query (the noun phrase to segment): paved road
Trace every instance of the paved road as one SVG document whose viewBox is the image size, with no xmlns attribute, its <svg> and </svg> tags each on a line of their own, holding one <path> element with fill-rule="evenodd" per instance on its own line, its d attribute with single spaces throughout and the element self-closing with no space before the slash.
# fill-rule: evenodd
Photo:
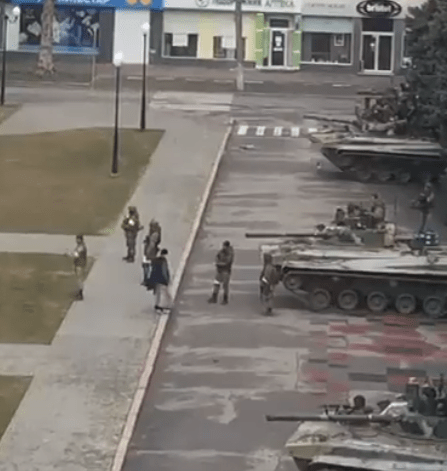
<svg viewBox="0 0 447 471">
<path fill-rule="evenodd" d="M 299 300 L 280 288 L 277 295 L 275 317 L 267 318 L 260 315 L 257 281 L 260 265 L 256 241 L 244 239 L 244 232 L 257 230 L 282 231 L 298 228 L 309 228 L 332 217 L 334 206 L 367 197 L 379 188 L 390 207 L 397 193 L 404 203 L 399 211 L 399 222 L 408 228 L 416 223 L 419 216 L 407 209 L 406 203 L 417 188 L 399 188 L 389 185 L 365 185 L 345 180 L 333 174 L 317 175 L 314 168 L 315 154 L 305 138 L 235 136 L 231 139 L 205 220 L 189 264 L 176 311 L 155 376 L 146 397 L 125 463 L 124 471 L 137 471 L 144 469 L 195 471 L 249 471 L 292 471 L 295 467 L 281 449 L 294 428 L 293 424 L 265 423 L 263 414 L 296 411 L 315 411 L 321 403 L 343 401 L 349 392 L 375 390 L 401 391 L 408 376 L 436 375 L 447 370 L 447 323 L 436 324 L 417 317 L 403 318 L 392 315 L 380 317 L 347 316 L 335 310 L 324 314 L 311 313 L 306 307 L 305 299 Z M 229 306 L 207 305 L 206 300 L 210 293 L 213 276 L 213 258 L 223 239 L 230 239 L 235 246 L 236 254 Z"/>
</svg>

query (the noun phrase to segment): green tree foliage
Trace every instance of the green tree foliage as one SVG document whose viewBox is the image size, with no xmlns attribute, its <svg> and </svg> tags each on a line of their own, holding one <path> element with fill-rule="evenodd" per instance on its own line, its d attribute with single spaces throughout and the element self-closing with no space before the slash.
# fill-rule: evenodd
<svg viewBox="0 0 447 471">
<path fill-rule="evenodd" d="M 447 0 L 429 0 L 421 6 L 409 8 L 409 17 L 407 17 L 407 38 L 408 54 L 411 58 L 412 65 L 407 75 L 407 80 L 413 100 L 414 110 L 409 121 L 410 128 L 414 131 L 437 138 L 444 138 L 447 130 L 447 14 Z"/>
</svg>

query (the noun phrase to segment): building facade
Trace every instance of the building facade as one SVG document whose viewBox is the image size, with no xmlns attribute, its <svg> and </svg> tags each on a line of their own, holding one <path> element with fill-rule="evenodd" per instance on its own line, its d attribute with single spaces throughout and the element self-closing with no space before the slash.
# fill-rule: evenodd
<svg viewBox="0 0 447 471">
<path fill-rule="evenodd" d="M 150 23 L 151 11 L 161 12 L 164 7 L 164 0 L 57 0 L 53 27 L 54 54 L 75 55 L 96 55 L 99 62 L 111 62 L 114 52 L 122 51 L 125 63 L 141 63 L 143 56 L 143 46 L 141 26 L 145 23 Z M 42 26 L 41 20 L 43 5 L 42 0 L 14 0 L 14 4 L 19 5 L 21 9 L 20 17 L 17 22 L 8 25 L 7 36 L 7 50 L 28 53 L 34 53 L 39 49 Z M 13 4 L 8 4 L 7 9 L 12 10 Z"/>
<path fill-rule="evenodd" d="M 404 50 L 405 18 L 408 6 L 415 5 L 423 2 L 414 2 L 403 0 L 392 1 L 388 0 L 304 0 L 302 7 L 302 65 L 303 69 L 328 70 L 342 70 L 365 74 L 395 74 L 401 72 L 404 59 Z"/>
<path fill-rule="evenodd" d="M 152 17 L 152 28 L 158 32 L 159 41 L 152 44 L 153 63 L 200 64 L 228 67 L 230 61 L 235 61 L 236 42 L 235 29 L 235 0 L 166 0 L 166 8 L 162 15 Z M 243 55 L 245 63 L 252 66 L 283 69 L 288 68 L 299 68 L 301 49 L 301 34 L 299 30 L 299 17 L 301 0 L 244 0 L 242 5 L 243 15 Z"/>
</svg>

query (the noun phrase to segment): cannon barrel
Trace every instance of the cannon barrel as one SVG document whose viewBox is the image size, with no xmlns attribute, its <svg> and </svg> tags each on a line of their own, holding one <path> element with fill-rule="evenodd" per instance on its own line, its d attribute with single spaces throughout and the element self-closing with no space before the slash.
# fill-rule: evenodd
<svg viewBox="0 0 447 471">
<path fill-rule="evenodd" d="M 310 119 L 318 121 L 329 122 L 345 124 L 350 125 L 355 125 L 357 121 L 353 120 L 350 120 L 333 118 L 329 118 L 324 116 L 310 114 L 308 115 L 304 115 L 303 118 L 306 119 Z"/>
<path fill-rule="evenodd" d="M 326 422 L 331 421 L 340 422 L 359 423 L 364 422 L 388 424 L 397 420 L 397 418 L 389 415 L 376 415 L 372 414 L 368 415 L 364 414 L 352 414 L 348 415 L 340 414 L 331 414 L 311 415 L 302 414 L 298 415 L 282 415 L 278 416 L 272 415 L 266 415 L 266 421 L 273 422 L 281 421 L 284 422 L 301 422 L 305 421 L 318 422 Z"/>
<path fill-rule="evenodd" d="M 312 237 L 323 238 L 323 234 L 316 234 L 313 232 L 306 233 L 302 232 L 304 233 L 246 233 L 245 236 L 247 238 L 303 238 Z"/>
</svg>

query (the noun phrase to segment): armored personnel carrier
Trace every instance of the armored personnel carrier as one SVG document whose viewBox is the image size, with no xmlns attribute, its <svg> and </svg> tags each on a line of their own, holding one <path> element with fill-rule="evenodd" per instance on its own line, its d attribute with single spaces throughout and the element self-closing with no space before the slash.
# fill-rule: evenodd
<svg viewBox="0 0 447 471">
<path fill-rule="evenodd" d="M 290 437 L 285 446 L 300 471 L 447 471 L 447 401 L 443 387 L 434 387 L 428 382 L 421 388 L 415 379 L 412 379 L 405 394 L 389 399 L 390 394 L 381 392 L 382 397 L 375 410 L 367 407 L 365 396 L 357 395 L 352 406 L 326 406 L 323 415 L 300 415 L 266 416 L 267 421 L 295 421 L 300 423 L 294 434 Z"/>
<path fill-rule="evenodd" d="M 447 151 L 438 143 L 428 140 L 390 137 L 378 137 L 363 135 L 356 135 L 339 136 L 333 140 L 328 139 L 321 145 L 321 152 L 331 163 L 344 172 L 349 172 L 355 175 L 358 180 L 365 182 L 375 179 L 381 182 L 393 180 L 403 183 L 407 183 L 411 181 L 433 181 L 444 175 L 447 165 Z"/>
<path fill-rule="evenodd" d="M 344 224 L 328 226 L 319 225 L 314 233 L 265 234 L 259 233 L 247 233 L 246 238 L 275 238 L 277 242 L 260 244 L 261 259 L 266 254 L 270 254 L 285 288 L 297 296 L 308 293 L 311 309 L 321 311 L 335 305 L 346 311 L 353 311 L 365 307 L 375 313 L 381 313 L 392 307 L 401 314 L 408 315 L 422 309 L 425 314 L 432 318 L 442 317 L 447 311 L 447 247 L 440 246 L 436 233 L 430 232 L 409 236 L 397 236 L 394 223 L 381 222 L 375 227 L 361 222 L 368 214 L 344 219 Z"/>
</svg>

